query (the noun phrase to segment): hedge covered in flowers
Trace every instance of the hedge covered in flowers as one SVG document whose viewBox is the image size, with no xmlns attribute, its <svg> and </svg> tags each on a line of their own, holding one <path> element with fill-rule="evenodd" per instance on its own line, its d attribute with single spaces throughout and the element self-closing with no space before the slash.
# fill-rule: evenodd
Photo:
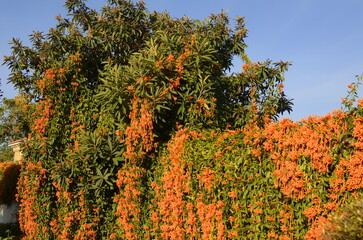
<svg viewBox="0 0 363 240">
<path fill-rule="evenodd" d="M 182 127 L 169 143 L 166 152 L 159 160 L 155 170 L 155 177 L 150 185 L 152 189 L 150 210 L 152 222 L 147 226 L 155 239 L 322 239 L 323 230 L 329 214 L 337 210 L 362 194 L 363 166 L 361 159 L 362 149 L 362 129 L 363 125 L 362 106 L 356 111 L 348 113 L 337 111 L 322 117 L 312 117 L 296 122 L 286 119 L 276 122 L 268 122 L 263 128 L 252 123 L 241 129 L 221 132 L 209 131 L 190 131 Z"/>
<path fill-rule="evenodd" d="M 245 53 L 244 37 L 247 31 L 242 17 L 235 20 L 235 29 L 229 28 L 229 19 L 225 13 L 210 16 L 205 22 L 185 18 L 175 19 L 164 13 L 148 13 L 143 3 L 120 0 L 110 0 L 100 13 L 88 8 L 83 0 L 68 0 L 65 5 L 71 16 L 70 20 L 58 17 L 58 24 L 45 36 L 36 31 L 31 37 L 33 48 L 23 46 L 20 41 L 14 39 L 12 56 L 6 57 L 5 62 L 12 71 L 10 79 L 22 93 L 17 100 L 31 126 L 23 152 L 24 156 L 18 187 L 19 221 L 24 239 L 272 239 L 320 239 L 323 223 L 327 221 L 327 215 L 358 195 L 361 189 L 362 115 L 361 103 L 355 110 L 333 113 L 324 117 L 311 117 L 300 122 L 287 120 L 275 121 L 280 114 L 291 110 L 291 100 L 284 94 L 283 75 L 290 63 L 252 62 Z M 232 59 L 238 55 L 244 62 L 241 73 L 226 74 L 232 65 Z"/>
<path fill-rule="evenodd" d="M 286 119 L 276 122 L 267 121 L 262 128 L 253 122 L 243 128 L 223 131 L 207 130 L 196 130 L 180 127 L 158 155 L 153 157 L 154 165 L 148 169 L 137 163 L 143 156 L 144 152 L 132 150 L 132 143 L 124 154 L 130 154 L 129 159 L 118 171 L 117 184 L 118 192 L 112 200 L 111 209 L 105 212 L 102 203 L 106 199 L 96 199 L 87 192 L 92 186 L 82 186 L 83 178 L 77 177 L 78 185 L 83 187 L 78 192 L 64 189 L 53 180 L 41 163 L 29 163 L 25 168 L 21 186 L 23 199 L 21 203 L 20 219 L 27 239 L 47 237 L 58 235 L 60 239 L 69 239 L 73 236 L 86 239 L 98 239 L 103 231 L 104 239 L 322 239 L 323 229 L 329 215 L 361 195 L 363 184 L 363 165 L 361 159 L 363 139 L 363 109 L 361 105 L 353 112 L 337 111 L 322 117 L 313 116 L 298 122 Z M 151 140 L 145 137 L 141 148 L 147 149 Z M 53 196 L 46 189 L 47 184 L 52 184 L 55 190 Z M 147 131 L 150 127 L 145 125 L 137 129 Z M 26 176 L 35 176 L 31 180 Z M 46 218 L 44 212 L 50 215 Z M 103 227 L 101 223 L 109 224 Z"/>
<path fill-rule="evenodd" d="M 15 196 L 17 192 L 17 185 L 21 167 L 19 164 L 12 162 L 1 162 L 0 165 L 0 205 L 11 205 L 15 200 Z"/>
<path fill-rule="evenodd" d="M 323 229 L 329 213 L 335 211 L 361 193 L 362 183 L 361 162 L 358 157 L 361 152 L 359 145 L 361 140 L 359 130 L 362 126 L 362 119 L 359 115 L 353 117 L 341 112 L 336 112 L 322 117 L 311 117 L 300 122 L 295 122 L 285 119 L 278 122 L 265 124 L 264 128 L 260 128 L 253 124 L 240 130 L 233 130 L 220 133 L 206 132 L 186 144 L 184 156 L 184 161 L 179 162 L 178 168 L 184 169 L 185 174 L 191 178 L 185 185 L 190 187 L 193 197 L 184 201 L 184 205 L 195 203 L 193 208 L 199 223 L 199 238 L 207 239 L 211 236 L 221 239 L 229 238 L 238 239 L 321 239 Z M 203 218 L 202 211 L 211 215 L 207 218 Z M 184 195 L 191 194 L 185 190 Z"/>
</svg>

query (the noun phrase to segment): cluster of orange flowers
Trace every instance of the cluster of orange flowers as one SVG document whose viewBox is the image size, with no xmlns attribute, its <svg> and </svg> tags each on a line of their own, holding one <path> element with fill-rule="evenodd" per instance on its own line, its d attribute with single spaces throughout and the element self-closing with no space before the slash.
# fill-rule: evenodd
<svg viewBox="0 0 363 240">
<path fill-rule="evenodd" d="M 85 192 L 81 191 L 76 194 L 65 190 L 57 183 L 53 181 L 53 186 L 55 187 L 58 207 L 56 212 L 56 216 L 54 216 L 49 224 L 51 232 L 59 239 L 73 239 L 82 240 L 93 239 L 93 240 L 97 239 L 97 232 L 94 230 L 100 220 L 94 216 L 91 223 L 87 217 L 93 215 L 90 210 L 85 201 L 84 193 Z M 80 226 L 79 230 L 75 234 L 71 229 L 75 226 Z M 71 203 L 76 203 L 74 202 L 78 202 L 76 209 L 72 208 Z"/>
<path fill-rule="evenodd" d="M 156 144 L 154 140 L 153 129 L 153 116 L 150 112 L 151 105 L 146 100 L 142 100 L 136 97 L 132 100 L 132 110 L 130 114 L 131 123 L 126 129 L 126 150 L 125 157 L 133 162 L 138 160 L 143 159 L 144 155 L 146 154 L 156 147 Z"/>
<path fill-rule="evenodd" d="M 38 191 L 43 182 L 46 181 L 46 169 L 42 168 L 42 163 L 38 162 L 38 163 L 29 162 L 25 168 L 25 171 L 31 172 L 35 176 L 34 180 L 27 175 L 21 175 L 19 182 L 18 193 L 21 197 L 19 215 L 19 221 L 21 229 L 25 236 L 22 240 L 32 239 L 36 239 L 39 232 L 40 234 L 43 230 L 37 221 L 37 218 L 42 214 L 38 209 L 42 209 L 36 201 L 36 195 L 39 194 Z"/>
<path fill-rule="evenodd" d="M 118 173 L 117 185 L 119 188 L 119 193 L 114 200 L 117 204 L 116 214 L 117 218 L 117 225 L 115 229 L 118 229 L 122 232 L 118 235 L 124 239 L 133 240 L 138 239 L 141 214 L 141 195 L 140 180 L 144 175 L 145 173 L 142 168 L 134 166 L 132 163 L 126 163 Z M 113 236 L 118 237 L 117 232 Z"/>
<path fill-rule="evenodd" d="M 203 137 L 201 134 L 181 128 L 168 144 L 168 155 L 161 158 L 161 176 L 153 182 L 151 186 L 155 189 L 155 195 L 151 207 L 152 211 L 153 231 L 162 239 L 210 239 L 212 235 L 217 239 L 226 239 L 228 236 L 232 238 L 238 235 L 235 231 L 230 231 L 227 235 L 226 226 L 224 220 L 224 211 L 225 203 L 214 198 L 213 187 L 215 180 L 214 171 L 208 167 L 204 167 L 201 173 L 195 177 L 200 181 L 197 186 L 199 190 L 197 195 L 193 190 L 192 182 L 193 182 L 191 167 L 193 163 L 189 162 L 184 158 L 186 142 Z M 196 197 L 194 201 L 191 201 L 185 197 L 190 196 Z"/>
<path fill-rule="evenodd" d="M 124 154 L 126 161 L 125 165 L 119 170 L 118 174 L 117 185 L 119 188 L 119 193 L 114 200 L 117 204 L 116 216 L 118 217 L 116 229 L 120 230 L 121 234 L 116 232 L 111 236 L 115 237 L 120 236 L 125 239 L 133 240 L 138 238 L 140 230 L 141 206 L 141 180 L 144 176 L 145 172 L 143 168 L 139 167 L 145 158 L 147 154 L 153 150 L 157 146 L 154 140 L 153 129 L 153 116 L 150 112 L 151 105 L 145 100 L 144 101 L 136 97 L 132 100 L 132 109 L 129 117 L 131 121 L 130 125 L 125 130 L 126 137 L 125 141 L 126 145 L 126 151 Z"/>
<path fill-rule="evenodd" d="M 55 111 L 53 108 L 52 103 L 48 100 L 41 100 L 37 106 L 36 105 L 37 111 L 37 112 L 33 114 L 37 117 L 34 120 L 33 125 L 32 127 L 37 138 L 41 139 L 45 131 L 51 116 Z"/>
<path fill-rule="evenodd" d="M 43 78 L 37 81 L 37 82 L 40 92 L 41 93 L 43 94 L 46 89 L 53 84 L 54 79 L 55 81 L 56 75 L 56 70 L 53 68 L 49 68 L 51 69 L 47 69 L 45 73 Z"/>
<path fill-rule="evenodd" d="M 185 161 L 182 157 L 184 148 L 183 143 L 188 140 L 189 136 L 185 131 L 178 131 L 172 142 L 169 142 L 168 146 L 168 150 L 170 154 L 168 158 L 164 157 L 160 160 L 163 168 L 159 183 L 154 182 L 152 186 L 155 190 L 156 193 L 154 202 L 156 206 L 152 206 L 152 212 L 155 222 L 153 223 L 154 231 L 159 232 L 163 239 L 185 239 L 185 227 L 190 236 L 194 236 L 196 230 L 192 224 L 195 218 L 194 213 L 187 208 L 184 199 L 184 195 L 190 192 L 188 184 L 190 180 L 190 176 L 185 168 Z"/>
</svg>

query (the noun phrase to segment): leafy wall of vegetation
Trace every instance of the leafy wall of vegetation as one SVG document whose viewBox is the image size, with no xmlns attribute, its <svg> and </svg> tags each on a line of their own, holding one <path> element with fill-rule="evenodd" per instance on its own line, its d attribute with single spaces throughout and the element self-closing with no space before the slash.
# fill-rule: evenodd
<svg viewBox="0 0 363 240">
<path fill-rule="evenodd" d="M 314 117 L 295 123 L 288 120 L 274 122 L 278 115 L 291 109 L 291 100 L 284 94 L 283 75 L 289 63 L 251 62 L 245 53 L 244 38 L 246 34 L 243 18 L 236 18 L 235 29 L 231 29 L 226 14 L 211 15 L 205 22 L 186 18 L 174 19 L 165 13 L 148 13 L 143 3 L 110 0 L 100 13 L 88 8 L 82 0 L 69 0 L 65 3 L 71 18 L 58 17 L 59 24 L 46 35 L 36 32 L 31 37 L 33 47 L 26 47 L 18 40 L 14 40 L 13 54 L 4 60 L 12 71 L 10 79 L 22 92 L 17 101 L 30 123 L 18 188 L 19 220 L 24 239 L 258 239 L 274 238 L 287 240 L 300 238 L 318 239 L 328 213 L 335 210 L 351 198 L 358 195 L 361 187 L 360 175 L 361 133 L 361 106 L 350 112 L 337 112 L 320 118 Z M 245 63 L 241 73 L 226 74 L 232 65 L 232 57 L 240 56 Z"/>
<path fill-rule="evenodd" d="M 79 187 L 78 193 L 70 188 L 75 180 L 79 185 L 83 179 L 68 180 L 68 190 L 64 189 L 46 174 L 49 170 L 45 169 L 41 162 L 27 164 L 23 177 L 34 176 L 31 181 L 23 181 L 23 195 L 28 197 L 22 201 L 21 219 L 24 229 L 34 237 L 55 236 L 50 234 L 61 234 L 62 238 L 67 239 L 75 233 L 90 238 L 107 238 L 138 239 L 143 238 L 160 239 L 322 239 L 324 226 L 328 221 L 328 215 L 360 196 L 362 190 L 363 166 L 361 159 L 363 139 L 362 130 L 363 124 L 362 107 L 358 106 L 354 111 L 346 113 L 339 111 L 320 117 L 311 117 L 300 122 L 293 122 L 287 119 L 276 122 L 267 121 L 264 126 L 260 126 L 254 121 L 242 128 L 224 131 L 208 130 L 196 130 L 180 127 L 170 140 L 160 149 L 158 155 L 152 156 L 154 162 L 148 169 L 136 162 L 144 157 L 144 152 L 126 151 L 124 155 L 131 154 L 129 161 L 124 163 L 118 171 L 116 183 L 118 190 L 109 206 L 105 206 L 106 195 L 103 199 L 94 196 L 95 192 L 106 190 L 90 184 Z M 105 177 L 93 176 L 86 176 L 111 186 L 112 175 L 100 172 Z M 49 206 L 57 207 L 46 211 L 49 215 L 56 211 L 49 222 L 44 221 L 44 211 Z M 53 197 L 45 188 L 50 181 L 56 190 Z M 109 223 L 108 227 L 98 223 Z M 78 152 L 84 155 L 81 148 Z M 38 214 L 41 209 L 43 214 Z"/>
</svg>

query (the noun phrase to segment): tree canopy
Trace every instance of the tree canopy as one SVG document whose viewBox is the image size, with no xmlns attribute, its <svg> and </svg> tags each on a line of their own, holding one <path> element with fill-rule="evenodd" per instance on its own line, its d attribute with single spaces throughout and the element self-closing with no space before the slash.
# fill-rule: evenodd
<svg viewBox="0 0 363 240">
<path fill-rule="evenodd" d="M 29 101 L 44 99 L 52 102 L 73 101 L 65 105 L 75 105 L 89 93 L 99 104 L 98 109 L 105 107 L 122 118 L 127 119 L 131 108 L 131 101 L 135 96 L 149 101 L 155 113 L 154 120 L 155 126 L 174 127 L 172 122 L 189 125 L 199 124 L 223 128 L 228 125 L 239 127 L 245 125 L 250 106 L 256 106 L 259 115 L 267 115 L 274 117 L 286 111 L 291 111 L 291 102 L 282 91 L 283 73 L 287 70 L 288 62 L 272 63 L 268 61 L 261 63 L 252 63 L 245 53 L 246 46 L 244 42 L 247 32 L 243 18 L 237 17 L 234 29 L 230 28 L 228 16 L 224 13 L 212 15 L 204 21 L 190 19 L 186 17 L 179 19 L 172 18 L 166 13 L 148 13 L 142 1 L 135 4 L 130 1 L 109 1 L 100 13 L 87 7 L 85 1 L 66 1 L 70 18 L 57 17 L 59 23 L 46 34 L 35 32 L 31 35 L 32 47 L 26 47 L 17 39 L 13 39 L 13 54 L 4 60 L 12 72 L 9 80 L 22 91 Z M 242 57 L 245 63 L 243 72 L 226 75 L 232 65 L 232 59 L 237 56 Z M 157 124 L 167 120 L 167 124 Z"/>
<path fill-rule="evenodd" d="M 7 146 L 8 143 L 26 137 L 29 132 L 29 121 L 23 113 L 21 107 L 17 105 L 17 99 L 10 99 L 2 98 L 0 104 L 0 162 L 10 161 L 13 160 L 13 153 L 10 147 Z"/>
</svg>

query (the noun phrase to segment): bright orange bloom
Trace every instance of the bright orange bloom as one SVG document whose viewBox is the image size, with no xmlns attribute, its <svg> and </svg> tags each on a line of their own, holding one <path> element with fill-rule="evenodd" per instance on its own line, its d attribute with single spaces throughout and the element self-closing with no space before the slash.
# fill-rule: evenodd
<svg viewBox="0 0 363 240">
<path fill-rule="evenodd" d="M 166 62 L 170 62 L 174 61 L 175 57 L 173 55 L 169 55 L 166 59 Z"/>
<path fill-rule="evenodd" d="M 228 192 L 228 196 L 232 198 L 237 198 L 237 193 L 234 189 L 233 191 Z"/>
<path fill-rule="evenodd" d="M 242 67 L 244 69 L 249 69 L 251 66 L 247 64 L 243 64 Z"/>
<path fill-rule="evenodd" d="M 254 209 L 253 212 L 257 214 L 262 214 L 263 210 L 261 209 Z"/>
</svg>

